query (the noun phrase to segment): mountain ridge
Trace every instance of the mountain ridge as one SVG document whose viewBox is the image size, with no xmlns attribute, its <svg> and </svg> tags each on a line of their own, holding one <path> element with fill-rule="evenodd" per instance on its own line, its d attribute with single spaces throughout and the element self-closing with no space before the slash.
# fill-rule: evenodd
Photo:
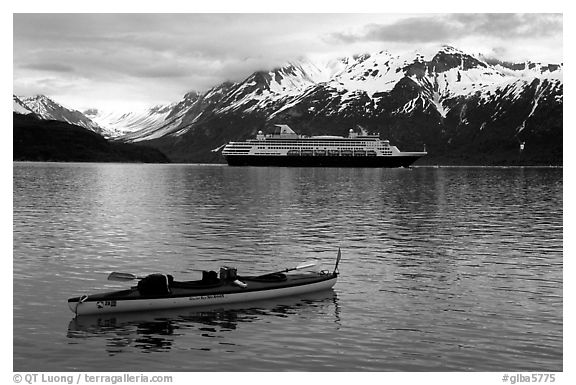
<svg viewBox="0 0 576 385">
<path fill-rule="evenodd" d="M 122 132 L 127 135 L 126 140 L 145 140 L 179 131 L 174 127 L 195 119 L 176 120 L 177 115 L 182 117 L 183 109 L 191 107 L 198 99 L 209 100 L 214 104 L 214 94 L 223 88 L 234 89 L 220 102 L 223 106 L 215 112 L 224 113 L 239 110 L 244 106 L 244 111 L 250 112 L 277 104 L 285 104 L 270 113 L 271 119 L 304 97 L 310 88 L 326 84 L 336 92 L 346 91 L 343 100 L 350 98 L 355 99 L 356 94 L 364 92 L 373 99 L 374 94 L 389 92 L 403 77 L 408 77 L 415 81 L 420 81 L 424 72 L 435 72 L 441 75 L 444 86 L 457 83 L 453 78 L 451 82 L 449 76 L 455 77 L 463 75 L 453 69 L 459 66 L 468 77 L 468 86 L 449 90 L 452 95 L 473 94 L 478 90 L 469 85 L 475 81 L 482 80 L 481 71 L 490 69 L 490 73 L 483 73 L 485 87 L 496 84 L 502 84 L 502 78 L 508 77 L 508 81 L 515 81 L 521 79 L 530 80 L 536 77 L 546 77 L 542 74 L 561 74 L 562 65 L 528 63 L 516 64 L 491 60 L 502 69 L 488 65 L 480 59 L 449 46 L 444 46 L 433 55 L 433 51 L 423 53 L 414 51 L 409 54 L 394 55 L 387 51 L 381 51 L 375 54 L 356 55 L 330 60 L 325 63 L 320 64 L 309 61 L 292 61 L 285 66 L 266 71 L 257 71 L 241 82 L 235 83 L 226 82 L 203 93 L 193 91 L 185 95 L 182 100 L 161 107 L 174 109 L 171 113 L 161 116 L 153 112 L 154 106 L 140 115 L 140 119 L 150 123 L 145 125 L 125 124 L 130 119 L 116 123 L 125 127 Z M 370 60 L 375 67 L 383 57 L 387 59 L 385 64 L 394 61 L 395 67 L 389 65 L 385 68 L 387 76 L 384 80 L 376 78 L 381 69 L 374 71 L 366 62 Z M 448 95 L 435 95 L 431 91 L 428 98 L 437 99 L 435 103 L 441 113 L 446 112 L 439 99 Z M 438 55 L 460 55 L 459 62 L 449 63 Z M 439 67 L 427 68 L 421 65 L 427 60 Z M 162 134 L 152 134 L 155 127 L 164 129 Z M 141 128 L 143 135 L 135 134 Z M 195 97 L 190 100 L 191 93 Z M 438 90 L 444 89 L 439 85 Z M 199 113 L 198 106 L 194 107 Z"/>
<path fill-rule="evenodd" d="M 70 109 L 63 106 L 52 99 L 44 95 L 35 95 L 28 97 L 15 97 L 15 101 L 17 98 L 28 110 L 32 112 L 41 119 L 48 120 L 55 120 L 65 122 L 82 127 L 99 134 L 106 136 L 107 132 L 103 130 L 100 126 L 87 117 L 81 112 L 76 110 Z M 14 110 L 14 112 L 21 113 L 18 111 Z"/>
<path fill-rule="evenodd" d="M 116 140 L 147 143 L 158 148 L 176 161 L 188 162 L 223 161 L 210 151 L 231 140 L 245 139 L 278 123 L 291 124 L 295 130 L 304 134 L 345 134 L 350 127 L 361 124 L 403 147 L 420 149 L 427 143 L 430 155 L 424 159 L 442 161 L 454 154 L 465 157 L 464 162 L 486 162 L 479 147 L 472 147 L 475 156 L 470 157 L 453 144 L 459 143 L 462 148 L 470 148 L 469 143 L 488 140 L 496 148 L 518 151 L 522 143 L 527 150 L 520 157 L 514 154 L 512 162 L 534 162 L 534 157 L 526 156 L 536 144 L 530 141 L 544 132 L 554 136 L 550 139 L 557 154 L 536 162 L 562 163 L 562 146 L 563 64 L 510 63 L 468 54 L 448 45 L 437 49 L 395 54 L 385 50 L 370 54 L 356 55 L 319 62 L 306 60 L 294 61 L 269 71 L 258 71 L 239 82 L 224 82 L 202 93 L 193 91 L 186 94 L 180 101 L 152 108 L 138 115 L 129 113 L 116 118 L 116 124 L 123 129 L 116 131 Z M 94 122 L 103 121 L 94 115 Z"/>
<path fill-rule="evenodd" d="M 27 114 L 13 113 L 13 161 L 48 161 L 71 162 L 125 162 L 148 163 L 168 163 L 169 159 L 158 150 L 140 145 L 110 141 L 99 134 L 84 127 L 57 120 L 49 120 L 41 118 L 32 113 Z"/>
</svg>

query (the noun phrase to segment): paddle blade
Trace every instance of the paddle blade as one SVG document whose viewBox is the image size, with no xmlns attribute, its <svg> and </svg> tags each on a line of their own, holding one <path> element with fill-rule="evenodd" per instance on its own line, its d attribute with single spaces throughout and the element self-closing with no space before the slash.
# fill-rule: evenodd
<svg viewBox="0 0 576 385">
<path fill-rule="evenodd" d="M 130 273 L 113 272 L 111 273 L 110 273 L 107 279 L 113 281 L 129 281 L 134 280 L 140 278 L 135 275 Z"/>
<path fill-rule="evenodd" d="M 339 247 L 338 251 L 337 258 L 335 266 L 333 273 L 333 274 L 337 273 L 338 266 L 341 259 L 341 250 Z"/>
</svg>

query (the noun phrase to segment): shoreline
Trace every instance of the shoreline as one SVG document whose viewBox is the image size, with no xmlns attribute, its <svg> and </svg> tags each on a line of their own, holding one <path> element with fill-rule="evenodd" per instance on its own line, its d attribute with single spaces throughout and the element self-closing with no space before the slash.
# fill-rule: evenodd
<svg viewBox="0 0 576 385">
<path fill-rule="evenodd" d="M 18 163 L 33 163 L 37 164 L 42 163 L 46 163 L 55 164 L 59 163 L 66 164 L 115 164 L 138 165 L 173 165 L 184 166 L 188 165 L 199 166 L 217 166 L 240 167 L 238 166 L 229 166 L 225 163 L 193 163 L 173 162 L 167 163 L 145 162 L 117 162 L 77 161 L 51 161 L 43 160 L 39 161 L 33 160 L 12 160 L 13 164 Z M 547 169 L 563 169 L 563 165 L 413 165 L 407 168 L 409 169 L 416 168 L 429 168 L 433 169 L 444 168 L 503 168 L 501 169 L 518 168 Z M 281 168 L 355 168 L 378 169 L 402 169 L 403 167 L 390 168 L 382 167 L 296 167 L 286 166 L 282 167 L 276 166 L 243 166 L 246 167 L 258 167 Z"/>
</svg>

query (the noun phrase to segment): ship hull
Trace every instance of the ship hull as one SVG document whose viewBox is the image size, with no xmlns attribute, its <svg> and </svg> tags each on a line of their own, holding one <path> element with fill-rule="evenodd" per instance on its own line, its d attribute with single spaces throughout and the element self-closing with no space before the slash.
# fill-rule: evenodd
<svg viewBox="0 0 576 385">
<path fill-rule="evenodd" d="M 291 167 L 364 167 L 387 168 L 408 167 L 423 156 L 421 155 L 383 156 L 297 156 L 275 155 L 270 156 L 256 155 L 229 155 L 224 157 L 230 166 L 268 166 Z"/>
</svg>

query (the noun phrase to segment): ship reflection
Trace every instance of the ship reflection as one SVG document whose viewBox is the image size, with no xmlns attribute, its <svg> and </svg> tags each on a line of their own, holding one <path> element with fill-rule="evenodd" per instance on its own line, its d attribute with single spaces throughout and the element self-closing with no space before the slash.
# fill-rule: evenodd
<svg viewBox="0 0 576 385">
<path fill-rule="evenodd" d="M 76 344 L 79 340 L 99 338 L 105 340 L 105 350 L 110 355 L 116 355 L 127 351 L 136 349 L 146 352 L 156 352 L 169 351 L 180 337 L 188 339 L 193 332 L 194 337 L 213 338 L 224 332 L 233 332 L 241 327 L 244 323 L 264 321 L 270 317 L 286 317 L 305 315 L 311 317 L 315 314 L 329 314 L 333 322 L 340 326 L 340 310 L 336 293 L 331 289 L 326 291 L 310 294 L 296 298 L 288 298 L 253 302 L 223 307 L 184 309 L 176 309 L 168 311 L 140 312 L 123 313 L 104 315 L 80 316 L 71 320 L 68 327 L 67 338 L 73 339 Z"/>
</svg>

